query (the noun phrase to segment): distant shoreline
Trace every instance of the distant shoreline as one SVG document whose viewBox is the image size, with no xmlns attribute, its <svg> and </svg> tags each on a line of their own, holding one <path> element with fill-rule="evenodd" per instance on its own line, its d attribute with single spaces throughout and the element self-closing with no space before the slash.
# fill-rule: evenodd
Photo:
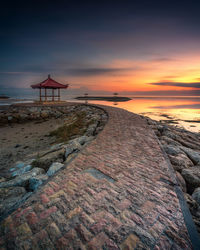
<svg viewBox="0 0 200 250">
<path fill-rule="evenodd" d="M 131 98 L 127 97 L 107 96 L 108 97 L 102 96 L 77 96 L 79 97 L 75 97 L 75 99 L 80 100 L 94 100 L 107 101 L 122 102 L 131 100 Z"/>
</svg>

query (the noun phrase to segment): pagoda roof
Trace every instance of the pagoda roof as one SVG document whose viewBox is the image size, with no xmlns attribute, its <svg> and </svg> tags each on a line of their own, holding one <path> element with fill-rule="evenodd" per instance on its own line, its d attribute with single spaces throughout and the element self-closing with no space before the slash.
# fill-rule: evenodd
<svg viewBox="0 0 200 250">
<path fill-rule="evenodd" d="M 30 86 L 34 89 L 35 88 L 52 88 L 50 89 L 54 88 L 52 89 L 62 88 L 66 88 L 70 85 L 66 84 L 65 85 L 60 83 L 59 83 L 50 77 L 50 75 L 48 75 L 48 78 L 40 83 L 32 85 Z"/>
</svg>

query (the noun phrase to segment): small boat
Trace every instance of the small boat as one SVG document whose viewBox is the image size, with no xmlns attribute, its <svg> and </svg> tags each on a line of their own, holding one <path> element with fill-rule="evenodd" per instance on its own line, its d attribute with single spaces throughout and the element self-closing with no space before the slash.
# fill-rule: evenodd
<svg viewBox="0 0 200 250">
<path fill-rule="evenodd" d="M 3 94 L 0 94 L 0 99 L 9 99 L 10 97 Z"/>
</svg>

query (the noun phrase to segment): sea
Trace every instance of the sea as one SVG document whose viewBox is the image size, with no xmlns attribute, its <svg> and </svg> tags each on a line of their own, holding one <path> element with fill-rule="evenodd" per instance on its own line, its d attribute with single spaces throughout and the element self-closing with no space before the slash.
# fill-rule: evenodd
<svg viewBox="0 0 200 250">
<path fill-rule="evenodd" d="M 170 96 L 163 97 L 155 96 L 127 96 L 131 98 L 131 101 L 121 102 L 97 101 L 92 100 L 86 102 L 89 104 L 99 104 L 111 106 L 118 108 L 122 108 L 131 112 L 139 114 L 161 122 L 169 124 L 186 129 L 193 132 L 200 132 L 200 97 L 194 96 L 183 97 L 177 96 L 170 97 Z M 3 100 L 0 100 L 0 108 L 4 106 L 8 106 L 14 103 L 30 103 L 34 101 L 35 97 L 29 98 L 20 97 L 16 98 L 12 98 Z M 68 95 L 62 97 L 62 100 L 76 102 L 85 103 L 86 101 L 77 101 L 74 96 L 66 96 Z"/>
</svg>

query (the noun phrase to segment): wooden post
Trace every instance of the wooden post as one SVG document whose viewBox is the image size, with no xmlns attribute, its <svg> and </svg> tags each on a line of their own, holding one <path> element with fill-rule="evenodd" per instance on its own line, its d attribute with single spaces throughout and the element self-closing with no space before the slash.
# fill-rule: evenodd
<svg viewBox="0 0 200 250">
<path fill-rule="evenodd" d="M 41 101 L 41 87 L 40 89 L 40 103 Z"/>
<path fill-rule="evenodd" d="M 58 88 L 58 101 L 60 101 L 60 88 Z"/>
<path fill-rule="evenodd" d="M 54 89 L 52 89 L 52 101 L 54 101 Z"/>
<path fill-rule="evenodd" d="M 46 91 L 46 87 L 45 89 L 45 101 L 47 101 L 47 96 L 46 93 L 47 95 Z"/>
</svg>

